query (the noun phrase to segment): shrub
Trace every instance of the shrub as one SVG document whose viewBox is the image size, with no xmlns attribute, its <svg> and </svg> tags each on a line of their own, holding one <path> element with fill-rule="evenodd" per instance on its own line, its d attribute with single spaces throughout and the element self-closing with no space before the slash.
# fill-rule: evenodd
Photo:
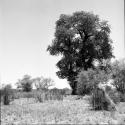
<svg viewBox="0 0 125 125">
<path fill-rule="evenodd" d="M 116 78 L 114 80 L 114 84 L 117 90 L 118 91 L 122 93 L 123 94 L 125 94 L 125 69 L 123 70 L 122 70 L 118 73 L 120 74 L 117 74 Z"/>
<path fill-rule="evenodd" d="M 54 91 L 50 90 L 46 91 L 38 91 L 35 96 L 36 100 L 39 102 L 43 102 L 49 100 L 63 100 L 63 95 L 62 95 L 60 91 L 59 93 L 59 90 Z"/>
<path fill-rule="evenodd" d="M 77 86 L 76 90 L 78 95 L 81 95 L 88 94 L 92 91 L 93 85 L 94 84 L 90 83 L 90 78 L 91 80 L 90 75 L 91 73 L 91 77 L 93 73 L 94 75 L 94 71 L 93 70 L 89 70 L 87 71 L 81 71 L 78 76 L 77 80 L 78 84 L 77 82 Z"/>
<path fill-rule="evenodd" d="M 2 100 L 4 105 L 9 105 L 13 97 L 13 92 L 10 84 L 7 85 L 1 89 L 1 102 Z"/>
<path fill-rule="evenodd" d="M 125 94 L 125 61 L 122 63 L 118 61 L 116 61 L 112 66 L 112 76 L 114 80 L 114 86 L 116 87 L 117 91 L 118 91 L 123 94 Z"/>
<path fill-rule="evenodd" d="M 97 87 L 99 83 L 104 83 L 108 81 L 110 75 L 106 74 L 106 72 L 102 70 L 98 69 L 93 70 L 91 69 L 90 69 L 86 71 L 84 70 L 82 70 L 78 75 L 77 80 L 76 78 L 77 84 L 77 93 L 78 95 L 91 94 L 92 90 Z"/>
</svg>

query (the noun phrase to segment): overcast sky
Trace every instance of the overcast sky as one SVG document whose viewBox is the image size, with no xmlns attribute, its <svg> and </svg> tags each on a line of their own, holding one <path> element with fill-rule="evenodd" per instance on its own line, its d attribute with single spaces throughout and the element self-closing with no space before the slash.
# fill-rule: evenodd
<svg viewBox="0 0 125 125">
<path fill-rule="evenodd" d="M 28 74 L 34 77 L 42 76 L 47 77 L 51 77 L 56 82 L 56 86 L 60 88 L 66 86 L 67 81 L 58 79 L 55 73 L 58 70 L 55 65 L 59 59 L 58 57 L 54 56 L 50 56 L 46 49 L 49 44 L 51 44 L 52 40 L 54 37 L 55 27 L 55 23 L 59 18 L 60 14 L 71 14 L 76 11 L 89 11 L 99 15 L 101 19 L 108 20 L 111 27 L 111 37 L 113 41 L 114 50 L 114 54 L 118 59 L 125 57 L 124 33 L 124 0 L 0 0 L 0 82 L 6 84 L 11 82 L 13 86 L 17 80 L 17 79 L 22 78 L 23 75 Z"/>
</svg>

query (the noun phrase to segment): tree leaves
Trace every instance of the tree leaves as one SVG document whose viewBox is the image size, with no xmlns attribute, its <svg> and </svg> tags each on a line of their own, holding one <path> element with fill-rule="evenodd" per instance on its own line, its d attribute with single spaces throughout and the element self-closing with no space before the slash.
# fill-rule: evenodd
<svg viewBox="0 0 125 125">
<path fill-rule="evenodd" d="M 47 51 L 49 51 L 51 55 L 62 55 L 62 59 L 57 63 L 57 68 L 58 66 L 59 70 L 56 74 L 61 78 L 66 78 L 69 82 L 72 76 L 73 78 L 77 77 L 72 75 L 74 74 L 78 74 L 79 70 L 83 67 L 86 71 L 89 68 L 94 68 L 94 60 L 96 60 L 100 62 L 104 59 L 110 59 L 113 57 L 112 52 L 111 40 L 109 36 L 110 32 L 110 26 L 109 26 L 107 21 L 102 21 L 100 20 L 98 15 L 95 15 L 92 13 L 81 11 L 80 12 L 76 12 L 71 15 L 67 15 L 63 14 L 60 16 L 59 20 L 56 21 L 56 26 L 55 37 L 51 45 L 48 46 Z"/>
</svg>

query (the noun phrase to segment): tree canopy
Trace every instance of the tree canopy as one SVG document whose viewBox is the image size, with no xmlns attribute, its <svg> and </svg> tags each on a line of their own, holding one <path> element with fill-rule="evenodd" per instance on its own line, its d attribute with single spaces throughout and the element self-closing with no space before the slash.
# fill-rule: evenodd
<svg viewBox="0 0 125 125">
<path fill-rule="evenodd" d="M 35 84 L 36 89 L 47 89 L 55 84 L 53 80 L 51 78 L 37 77 L 38 78 L 34 78 L 33 80 Z"/>
<path fill-rule="evenodd" d="M 24 75 L 22 79 L 19 79 L 17 83 L 16 82 L 17 88 L 20 88 L 24 91 L 28 92 L 32 90 L 32 86 L 33 80 L 32 81 L 31 76 L 27 75 Z"/>
<path fill-rule="evenodd" d="M 76 84 L 75 80 L 78 73 L 81 69 L 87 70 L 89 68 L 93 68 L 95 67 L 94 62 L 97 61 L 101 64 L 105 60 L 110 59 L 113 57 L 112 50 L 112 41 L 110 38 L 110 26 L 109 26 L 107 21 L 101 20 L 100 20 L 99 16 L 89 12 L 79 11 L 81 12 L 76 12 L 71 15 L 66 15 L 64 14 L 60 15 L 60 17 L 56 22 L 55 38 L 53 39 L 52 44 L 48 46 L 47 51 L 49 51 L 51 55 L 62 55 L 62 56 L 61 60 L 55 65 L 60 69 L 57 73 L 58 77 L 63 79 L 66 78 L 69 82 L 70 85 L 73 90 L 73 93 L 75 93 Z"/>
</svg>

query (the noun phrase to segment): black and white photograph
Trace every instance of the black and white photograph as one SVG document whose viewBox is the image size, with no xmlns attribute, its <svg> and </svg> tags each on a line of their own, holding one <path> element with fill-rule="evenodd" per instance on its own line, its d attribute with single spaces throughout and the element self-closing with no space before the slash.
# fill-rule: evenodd
<svg viewBox="0 0 125 125">
<path fill-rule="evenodd" d="M 65 124 L 101 125 L 105 124 L 109 125 L 113 124 L 118 125 L 125 125 L 125 31 L 125 4 L 124 0 L 0 0 L 0 125 L 24 125 Z"/>
</svg>

